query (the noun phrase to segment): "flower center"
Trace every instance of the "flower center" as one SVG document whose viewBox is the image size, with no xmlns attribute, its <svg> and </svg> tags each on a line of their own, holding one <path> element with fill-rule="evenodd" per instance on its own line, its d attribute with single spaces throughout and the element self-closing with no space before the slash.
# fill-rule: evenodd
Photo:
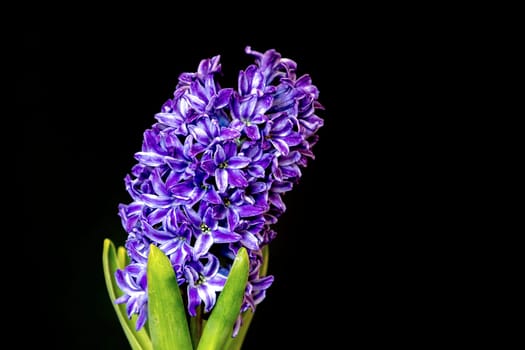
<svg viewBox="0 0 525 350">
<path fill-rule="evenodd" d="M 195 284 L 198 285 L 204 284 L 206 282 L 206 278 L 202 275 L 199 275 L 199 279 L 197 280 Z"/>
<path fill-rule="evenodd" d="M 200 226 L 200 228 L 203 234 L 204 233 L 209 233 L 211 231 L 209 227 L 204 223 L 203 222 Z"/>
<path fill-rule="evenodd" d="M 223 169 L 227 168 L 228 164 L 225 160 L 224 162 L 221 163 L 217 166 L 221 169 Z"/>
</svg>

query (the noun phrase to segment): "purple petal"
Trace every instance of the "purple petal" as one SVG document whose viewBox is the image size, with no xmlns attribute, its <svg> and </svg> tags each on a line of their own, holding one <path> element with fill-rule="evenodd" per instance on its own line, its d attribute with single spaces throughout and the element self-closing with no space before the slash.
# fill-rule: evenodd
<svg viewBox="0 0 525 350">
<path fill-rule="evenodd" d="M 279 136 L 288 134 L 292 129 L 293 128 L 293 124 L 291 120 L 287 118 L 288 119 L 282 118 L 279 118 L 275 119 L 273 124 L 272 127 L 272 134 L 275 135 L 279 135 Z"/>
<path fill-rule="evenodd" d="M 187 218 L 193 226 L 198 227 L 199 227 L 202 221 L 200 215 L 191 208 L 187 207 L 183 207 Z"/>
<path fill-rule="evenodd" d="M 154 152 L 136 152 L 134 156 L 136 160 L 137 160 L 142 163 L 149 166 L 157 166 L 161 165 L 165 163 L 164 158 L 165 160 L 165 156 L 160 155 Z"/>
<path fill-rule="evenodd" d="M 118 304 L 127 303 L 130 298 L 130 295 L 126 294 L 124 294 L 116 299 L 115 298 L 115 303 Z M 122 289 L 125 291 L 123 288 Z"/>
<path fill-rule="evenodd" d="M 217 220 L 213 218 L 213 208 L 205 204 L 203 205 L 201 204 L 202 211 L 204 211 L 203 218 L 203 223 L 211 230 L 212 230 L 216 229 L 218 225 L 218 221 Z"/>
<path fill-rule="evenodd" d="M 197 289 L 198 293 L 200 297 L 204 302 L 205 306 L 205 312 L 209 312 L 211 310 L 215 303 L 216 299 L 216 292 L 208 286 L 205 284 L 201 284 Z"/>
<path fill-rule="evenodd" d="M 147 221 L 150 225 L 154 225 L 162 221 L 170 211 L 170 208 L 158 208 L 150 212 L 147 216 Z"/>
<path fill-rule="evenodd" d="M 242 237 L 241 242 L 246 248 L 254 250 L 258 250 L 259 248 L 259 243 L 256 237 L 250 233 L 245 233 Z"/>
<path fill-rule="evenodd" d="M 201 273 L 207 278 L 209 278 L 215 275 L 218 271 L 220 266 L 218 258 L 211 254 L 209 254 L 208 257 L 208 262 L 204 267 Z"/>
<path fill-rule="evenodd" d="M 239 222 L 240 218 L 239 214 L 237 210 L 235 210 L 231 209 L 227 211 L 227 219 L 228 227 L 232 228 L 236 227 Z"/>
<path fill-rule="evenodd" d="M 208 159 L 206 160 L 201 162 L 201 168 L 206 171 L 207 174 L 210 175 L 214 174 L 215 171 L 217 167 L 215 163 L 212 159 Z"/>
<path fill-rule="evenodd" d="M 269 198 L 270 203 L 272 204 L 280 210 L 284 212 L 286 210 L 286 206 L 283 201 L 280 194 L 275 193 L 270 193 Z"/>
<path fill-rule="evenodd" d="M 227 168 L 229 169 L 220 169 L 225 171 L 229 175 L 225 178 L 231 185 L 236 187 L 243 188 L 247 186 L 248 182 L 244 175 L 242 170 L 235 169 L 231 169 Z"/>
<path fill-rule="evenodd" d="M 144 325 L 146 321 L 147 317 L 147 312 L 144 311 L 146 310 L 141 310 L 138 315 L 138 317 L 136 321 L 136 325 L 135 328 L 137 331 L 141 329 Z"/>
<path fill-rule="evenodd" d="M 231 140 L 237 138 L 241 135 L 240 131 L 232 126 L 230 127 L 225 127 L 221 129 L 220 134 L 220 140 L 227 141 L 227 140 Z"/>
<path fill-rule="evenodd" d="M 292 178 L 301 177 L 301 172 L 300 168 L 296 165 L 292 165 L 292 166 L 283 167 L 281 168 L 283 176 L 288 178 Z"/>
<path fill-rule="evenodd" d="M 278 159 L 278 162 L 280 166 L 286 166 L 291 165 L 298 162 L 301 158 L 301 154 L 298 152 L 296 151 L 292 151 L 294 152 L 291 152 L 287 155 Z"/>
<path fill-rule="evenodd" d="M 321 118 L 315 115 L 314 115 L 312 116 L 311 116 L 307 119 L 300 119 L 299 122 L 306 128 L 311 130 L 315 130 L 322 126 L 323 126 L 324 122 Z"/>
<path fill-rule="evenodd" d="M 265 113 L 271 106 L 273 101 L 273 97 L 268 94 L 258 99 L 256 106 L 253 112 L 254 115 L 261 115 Z"/>
<path fill-rule="evenodd" d="M 171 206 L 174 202 L 175 201 L 171 198 L 167 197 L 161 197 L 156 195 L 150 194 L 142 194 L 140 197 L 143 202 L 147 205 L 153 207 L 162 207 L 166 208 Z"/>
<path fill-rule="evenodd" d="M 155 229 L 147 223 L 143 221 L 143 233 L 144 233 L 146 237 L 150 238 L 152 241 L 162 243 L 175 237 L 173 233 L 171 233 Z"/>
<path fill-rule="evenodd" d="M 224 150 L 222 146 L 217 144 L 213 159 L 216 165 L 218 165 L 222 163 L 226 160 L 226 155 Z"/>
<path fill-rule="evenodd" d="M 213 244 L 214 240 L 212 236 L 210 234 L 202 233 L 200 234 L 199 234 L 196 240 L 194 247 L 194 255 L 196 259 L 200 258 L 203 255 L 207 253 L 210 248 Z"/>
<path fill-rule="evenodd" d="M 255 182 L 251 184 L 250 185 L 250 192 L 253 194 L 262 192 L 266 190 L 267 188 L 267 187 L 266 183 L 262 182 Z"/>
<path fill-rule="evenodd" d="M 246 167 L 249 163 L 250 165 L 251 160 L 250 158 L 243 156 L 232 156 L 228 161 L 228 168 L 233 169 L 240 169 Z"/>
<path fill-rule="evenodd" d="M 197 95 L 190 93 L 183 96 L 190 102 L 190 105 L 198 111 L 202 111 L 204 110 L 206 106 L 206 102 L 201 98 L 200 99 Z"/>
<path fill-rule="evenodd" d="M 267 117 L 262 114 L 257 114 L 253 116 L 250 121 L 253 124 L 261 124 L 267 121 Z"/>
<path fill-rule="evenodd" d="M 261 136 L 259 128 L 257 125 L 247 125 L 244 129 L 245 132 L 248 138 L 252 140 L 256 140 L 260 139 Z"/>
<path fill-rule="evenodd" d="M 264 213 L 267 209 L 262 207 L 251 205 L 242 205 L 237 208 L 240 216 L 242 217 L 246 217 L 255 216 Z"/>
<path fill-rule="evenodd" d="M 198 126 L 192 126 L 190 130 L 191 134 L 195 139 L 198 142 L 205 145 L 209 144 L 211 140 L 209 136 L 206 131 L 202 127 Z"/>
<path fill-rule="evenodd" d="M 220 204 L 222 203 L 222 199 L 221 198 L 213 186 L 209 186 L 209 187 L 206 191 L 204 196 L 204 200 L 213 204 Z"/>
<path fill-rule="evenodd" d="M 167 255 L 171 255 L 175 253 L 176 251 L 180 251 L 181 245 L 181 241 L 177 238 L 169 241 L 165 243 L 160 245 L 159 248 Z"/>
<path fill-rule="evenodd" d="M 222 290 L 227 279 L 226 277 L 218 273 L 211 277 L 213 278 L 207 279 L 207 284 L 211 286 L 214 290 Z"/>
<path fill-rule="evenodd" d="M 272 192 L 281 193 L 287 192 L 291 190 L 293 187 L 293 183 L 289 182 L 274 182 L 272 185 L 271 190 Z"/>
<path fill-rule="evenodd" d="M 238 84 L 239 92 L 243 95 L 250 93 L 249 88 L 249 81 L 247 75 L 244 71 L 241 70 L 239 73 L 238 80 Z M 251 68 L 249 67 L 248 67 L 247 70 Z"/>
<path fill-rule="evenodd" d="M 163 181 L 160 174 L 160 168 L 157 168 L 151 173 L 150 178 L 152 187 L 155 193 L 160 196 L 165 197 L 169 197 L 170 195 L 169 191 L 167 190 Z"/>
<path fill-rule="evenodd" d="M 265 169 L 261 166 L 256 164 L 251 166 L 247 169 L 247 173 L 252 176 L 258 178 L 264 177 L 265 173 Z"/>
<path fill-rule="evenodd" d="M 241 114 L 241 101 L 242 97 L 238 94 L 234 93 L 232 98 L 231 99 L 231 108 L 230 106 L 232 117 L 235 119 L 244 119 Z"/>
<path fill-rule="evenodd" d="M 191 195 L 194 190 L 195 186 L 192 180 L 191 179 L 184 182 L 179 183 L 173 186 L 169 189 L 174 197 L 178 198 L 179 199 L 186 200 L 190 199 Z"/>
<path fill-rule="evenodd" d="M 240 102 L 239 111 L 241 119 L 248 119 L 253 113 L 257 104 L 257 100 L 258 100 L 256 95 L 249 95 L 247 96 L 242 98 Z"/>
<path fill-rule="evenodd" d="M 217 168 L 215 171 L 215 178 L 218 189 L 218 192 L 221 193 L 225 192 L 226 189 L 228 184 L 229 178 L 229 174 L 227 170 L 225 169 Z"/>
<path fill-rule="evenodd" d="M 224 158 L 228 159 L 236 155 L 237 153 L 237 145 L 235 142 L 231 142 L 231 141 L 223 144 L 224 150 L 226 157 Z"/>
<path fill-rule="evenodd" d="M 293 132 L 288 135 L 282 138 L 288 145 L 289 146 L 295 146 L 299 144 L 303 141 L 303 137 L 299 133 L 295 132 Z"/>
<path fill-rule="evenodd" d="M 233 119 L 229 125 L 230 128 L 237 130 L 243 130 L 244 126 L 245 128 L 245 123 L 239 119 Z"/>
<path fill-rule="evenodd" d="M 224 107 L 229 104 L 230 99 L 233 92 L 233 89 L 229 88 L 227 88 L 220 90 L 217 95 L 214 106 L 215 108 L 220 109 Z"/>
<path fill-rule="evenodd" d="M 199 295 L 196 288 L 189 285 L 188 285 L 187 289 L 188 299 L 188 311 L 191 316 L 194 317 L 196 316 L 196 309 L 199 305 L 201 301 L 199 297 Z"/>
<path fill-rule="evenodd" d="M 156 119 L 161 123 L 170 126 L 174 127 L 178 127 L 183 120 L 183 117 L 177 113 L 161 113 L 163 112 L 155 114 L 155 119 Z"/>
<path fill-rule="evenodd" d="M 212 210 L 212 215 L 214 219 L 219 220 L 226 218 L 227 212 L 227 210 L 225 206 L 223 205 L 216 205 L 218 206 L 214 206 Z"/>
<path fill-rule="evenodd" d="M 267 276 L 260 279 L 253 281 L 251 281 L 251 283 L 254 288 L 255 289 L 260 290 L 264 290 L 269 288 L 273 282 L 274 281 L 274 277 L 272 276 Z"/>
<path fill-rule="evenodd" d="M 188 164 L 188 161 L 184 160 L 176 159 L 170 157 L 168 158 L 169 157 L 165 158 L 165 163 L 172 169 L 179 172 L 182 171 L 187 168 Z"/>
<path fill-rule="evenodd" d="M 273 138 L 269 140 L 271 143 L 279 153 L 283 155 L 287 155 L 289 151 L 289 149 L 288 145 L 284 140 L 280 139 L 273 139 Z"/>
<path fill-rule="evenodd" d="M 241 235 L 240 235 L 222 227 L 218 227 L 216 230 L 212 231 L 213 239 L 216 243 L 227 243 L 236 242 L 240 240 L 241 239 Z"/>
</svg>

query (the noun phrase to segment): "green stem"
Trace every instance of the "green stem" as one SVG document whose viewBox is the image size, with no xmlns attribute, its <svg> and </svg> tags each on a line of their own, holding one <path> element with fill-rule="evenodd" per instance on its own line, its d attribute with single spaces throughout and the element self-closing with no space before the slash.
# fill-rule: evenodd
<svg viewBox="0 0 525 350">
<path fill-rule="evenodd" d="M 198 305 L 196 312 L 196 316 L 190 318 L 190 329 L 192 340 L 193 348 L 196 349 L 200 340 L 200 339 L 202 332 L 203 325 L 202 324 L 203 319 L 202 318 L 202 305 Z"/>
</svg>

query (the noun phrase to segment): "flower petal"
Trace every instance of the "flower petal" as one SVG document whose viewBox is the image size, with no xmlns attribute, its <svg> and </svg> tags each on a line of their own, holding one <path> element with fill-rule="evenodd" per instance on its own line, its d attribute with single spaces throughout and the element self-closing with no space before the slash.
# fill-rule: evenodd
<svg viewBox="0 0 525 350">
<path fill-rule="evenodd" d="M 262 207 L 251 205 L 243 205 L 238 207 L 238 211 L 240 216 L 242 217 L 246 217 L 255 216 L 264 213 L 267 209 Z"/>
<path fill-rule="evenodd" d="M 188 299 L 188 306 L 187 306 L 190 316 L 195 317 L 197 313 L 196 308 L 200 305 L 201 301 L 199 294 L 197 291 L 197 288 L 188 285 L 187 289 Z"/>
<path fill-rule="evenodd" d="M 214 239 L 213 238 L 209 233 L 202 233 L 200 234 L 199 234 L 196 240 L 194 247 L 194 255 L 196 259 L 198 259 L 209 251 L 210 248 L 213 244 Z"/>
<path fill-rule="evenodd" d="M 244 129 L 244 131 L 247 137 L 252 140 L 256 140 L 260 139 L 261 136 L 259 128 L 257 125 L 247 125 Z"/>
<path fill-rule="evenodd" d="M 227 177 L 227 181 L 233 186 L 243 188 L 247 186 L 248 186 L 248 182 L 244 175 L 243 171 L 241 170 L 235 169 L 231 169 L 227 168 L 226 171 L 228 175 Z"/>
<path fill-rule="evenodd" d="M 218 192 L 221 193 L 225 192 L 228 184 L 229 178 L 229 172 L 225 169 L 217 168 L 215 171 L 215 178 L 218 189 Z"/>
<path fill-rule="evenodd" d="M 214 107 L 218 109 L 220 109 L 224 107 L 229 104 L 230 99 L 233 92 L 233 88 L 224 88 L 226 89 L 221 89 L 216 96 Z"/>
<path fill-rule="evenodd" d="M 212 231 L 213 239 L 216 243 L 230 243 L 239 241 L 241 239 L 241 235 L 240 235 L 229 230 L 225 228 L 219 226 L 216 230 Z"/>
<path fill-rule="evenodd" d="M 256 237 L 250 233 L 246 232 L 242 237 L 240 241 L 246 248 L 253 250 L 258 250 L 259 248 L 259 243 Z"/>
<path fill-rule="evenodd" d="M 270 142 L 280 154 L 285 155 L 287 155 L 289 151 L 289 147 L 287 143 L 284 140 L 280 139 L 273 139 L 273 138 L 269 140 Z"/>
<path fill-rule="evenodd" d="M 243 156 L 232 156 L 227 162 L 228 164 L 228 168 L 235 169 L 240 169 L 246 167 L 251 162 L 251 158 L 250 158 Z"/>
<path fill-rule="evenodd" d="M 198 293 L 200 297 L 204 302 L 205 306 L 204 311 L 207 312 L 211 311 L 212 307 L 215 305 L 216 299 L 216 292 L 208 286 L 205 284 L 201 284 L 197 289 Z"/>
</svg>

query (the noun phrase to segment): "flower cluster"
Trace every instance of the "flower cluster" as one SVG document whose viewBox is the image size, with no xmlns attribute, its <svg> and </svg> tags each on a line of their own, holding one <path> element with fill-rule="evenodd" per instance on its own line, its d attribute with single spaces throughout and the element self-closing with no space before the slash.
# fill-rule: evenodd
<svg viewBox="0 0 525 350">
<path fill-rule="evenodd" d="M 137 315 L 136 329 L 143 327 L 147 317 L 147 290 L 146 267 L 150 243 L 157 246 L 170 258 L 179 286 L 186 291 L 183 295 L 189 315 L 196 316 L 198 307 L 203 307 L 204 313 L 212 311 L 218 294 L 223 288 L 233 261 L 239 248 L 243 246 L 249 251 L 250 271 L 241 312 L 252 309 L 265 298 L 266 291 L 273 281 L 273 276 L 262 276 L 260 272 L 262 261 L 262 248 L 273 240 L 277 233 L 271 228 L 286 209 L 282 196 L 300 180 L 301 170 L 314 155 L 311 149 L 318 139 L 317 131 L 323 124 L 323 119 L 316 115 L 316 110 L 323 108 L 318 102 L 318 89 L 313 85 L 309 75 L 296 76 L 296 63 L 272 49 L 262 53 L 247 47 L 246 53 L 253 56 L 255 62 L 239 73 L 237 89 L 221 88 L 215 77 L 221 73 L 220 55 L 202 60 L 196 73 L 181 73 L 172 99 L 167 100 L 155 116 L 156 122 L 144 134 L 141 151 L 135 154 L 136 164 L 125 178 L 126 189 L 133 200 L 131 204 L 119 204 L 119 216 L 128 235 L 125 245 L 131 263 L 116 272 L 116 281 L 124 294 L 115 302 L 126 303 L 128 316 Z M 234 334 L 240 325 L 239 317 Z"/>
</svg>

